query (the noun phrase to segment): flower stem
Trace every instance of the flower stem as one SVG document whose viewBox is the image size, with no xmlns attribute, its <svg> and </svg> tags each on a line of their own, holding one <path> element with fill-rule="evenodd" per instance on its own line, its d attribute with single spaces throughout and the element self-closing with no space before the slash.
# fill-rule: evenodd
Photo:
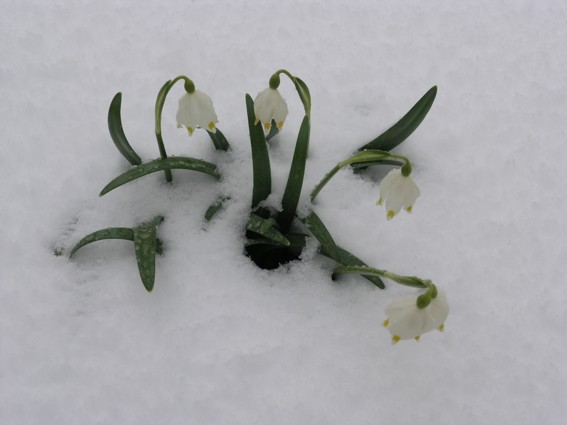
<svg viewBox="0 0 567 425">
<path fill-rule="evenodd" d="M 388 158 L 400 159 L 404 161 L 404 165 L 402 167 L 402 174 L 404 171 L 404 167 L 409 168 L 408 176 L 411 172 L 411 165 L 409 159 L 404 156 L 390 153 L 385 151 L 375 150 L 366 150 L 355 154 L 343 161 L 339 163 L 329 172 L 323 178 L 314 188 L 310 196 L 312 202 L 322 189 L 340 169 L 352 164 L 361 163 L 371 164 L 373 162 L 377 164 L 385 163 Z"/>
<path fill-rule="evenodd" d="M 356 274 L 373 275 L 386 278 L 392 280 L 401 285 L 417 288 L 430 288 L 434 286 L 431 281 L 412 276 L 404 276 L 393 273 L 386 270 L 377 269 L 363 266 L 339 266 L 334 269 L 333 274 L 356 273 Z"/>
<path fill-rule="evenodd" d="M 309 90 L 307 86 L 300 78 L 293 75 L 288 71 L 284 69 L 280 69 L 274 73 L 270 79 L 269 83 L 271 88 L 277 88 L 279 85 L 279 75 L 282 74 L 286 75 L 293 83 L 303 104 L 306 116 L 310 116 L 311 102 L 311 98 Z"/>
<path fill-rule="evenodd" d="M 155 107 L 155 132 L 159 150 L 161 159 L 166 159 L 167 155 L 162 135 L 161 123 L 162 119 L 162 113 L 167 95 L 175 83 L 181 79 L 185 80 L 185 87 L 188 92 L 192 88 L 193 92 L 195 90 L 193 82 L 187 76 L 179 76 L 171 80 L 167 81 L 162 87 L 157 95 Z M 172 182 L 172 174 L 170 169 L 166 169 L 164 172 L 168 182 Z"/>
</svg>

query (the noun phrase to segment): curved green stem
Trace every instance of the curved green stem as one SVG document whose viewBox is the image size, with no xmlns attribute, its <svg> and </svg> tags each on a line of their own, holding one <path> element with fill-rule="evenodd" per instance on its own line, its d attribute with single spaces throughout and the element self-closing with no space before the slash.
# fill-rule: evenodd
<svg viewBox="0 0 567 425">
<path fill-rule="evenodd" d="M 316 186 L 311 193 L 310 198 L 312 203 L 318 194 L 322 189 L 341 168 L 340 164 L 337 164 L 331 171 L 327 173 L 324 177 Z"/>
<path fill-rule="evenodd" d="M 288 71 L 284 69 L 280 69 L 274 73 L 270 79 L 270 87 L 275 88 L 279 85 L 279 75 L 282 74 L 286 75 L 290 79 L 294 85 L 303 104 L 306 116 L 310 116 L 311 102 L 311 98 L 309 90 L 307 86 L 300 78 L 293 75 Z M 275 85 L 275 87 L 271 86 Z"/>
<path fill-rule="evenodd" d="M 360 163 L 364 163 L 368 164 L 373 162 L 380 163 L 392 163 L 385 161 L 390 158 L 403 160 L 404 164 L 402 167 L 402 172 L 406 172 L 408 173 L 403 175 L 409 175 L 411 172 L 411 164 L 408 158 L 404 156 L 390 153 L 385 151 L 377 150 L 366 150 L 355 154 L 343 161 L 339 163 L 329 172 L 323 178 L 314 188 L 310 196 L 312 202 L 322 189 L 340 169 L 353 164 Z"/>
<path fill-rule="evenodd" d="M 161 159 L 166 159 L 167 155 L 162 136 L 161 122 L 162 120 L 162 113 L 166 98 L 168 93 L 176 82 L 182 79 L 185 80 L 185 84 L 190 88 L 192 87 L 194 92 L 194 84 L 187 76 L 179 76 L 171 80 L 167 81 L 160 90 L 156 99 L 155 110 L 155 132 Z M 167 182 L 172 182 L 172 174 L 170 169 L 164 170 Z"/>
<path fill-rule="evenodd" d="M 352 273 L 383 277 L 392 280 L 401 285 L 417 288 L 430 288 L 430 292 L 435 287 L 430 280 L 423 279 L 413 276 L 403 276 L 384 270 L 361 266 L 339 266 L 334 269 L 333 274 L 354 274 Z"/>
</svg>

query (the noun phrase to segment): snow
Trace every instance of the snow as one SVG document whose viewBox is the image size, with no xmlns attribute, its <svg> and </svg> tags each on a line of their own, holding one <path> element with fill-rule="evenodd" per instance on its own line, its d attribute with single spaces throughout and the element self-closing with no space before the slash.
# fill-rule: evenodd
<svg viewBox="0 0 567 425">
<path fill-rule="evenodd" d="M 566 220 L 567 53 L 567 8 L 564 2 L 498 1 L 261 1 L 4 1 L 0 21 L 1 210 L 0 423 L 7 424 L 377 424 L 535 424 L 561 424 L 567 415 L 566 266 Z M 316 246 L 310 244 L 303 260 L 274 271 L 260 270 L 242 254 L 243 228 L 251 195 L 251 169 L 244 96 L 264 90 L 273 71 L 286 68 L 309 84 L 313 100 L 310 156 L 301 207 L 306 208 L 308 190 L 340 160 L 395 122 L 435 83 L 440 90 L 425 122 L 396 152 L 410 156 L 421 193 L 413 212 L 387 221 L 384 209 L 375 206 L 382 169 L 361 177 L 342 170 L 320 193 L 315 208 L 339 243 L 375 267 L 430 278 L 447 292 L 451 310 L 445 332 L 425 334 L 419 343 L 407 341 L 391 346 L 389 334 L 381 325 L 388 302 L 413 290 L 389 283 L 383 292 L 355 275 L 331 281 L 332 262 L 315 254 Z M 113 146 L 106 128 L 106 110 L 115 92 L 123 92 L 122 115 L 126 136 L 144 160 L 159 157 L 152 130 L 155 95 L 166 80 L 185 73 L 213 99 L 221 128 L 233 146 L 233 153 L 219 157 L 202 132 L 191 137 L 175 127 L 175 112 L 182 85 L 173 88 L 164 111 L 164 137 L 169 154 L 189 155 L 218 163 L 226 177 L 222 183 L 190 171 L 176 171 L 171 186 L 157 173 L 98 197 L 102 186 L 129 167 Z M 51 254 L 55 246 L 68 250 L 87 233 L 109 226 L 132 226 L 160 214 L 167 218 L 158 230 L 167 252 L 157 259 L 156 288 L 148 295 L 139 281 L 131 243 L 119 241 L 98 242 L 81 249 L 73 260 Z M 282 78 L 281 90 L 291 111 L 283 131 L 271 149 L 275 203 L 280 201 L 302 114 L 301 105 L 290 82 Z M 221 192 L 233 196 L 226 209 L 205 227 L 202 214 Z"/>
</svg>

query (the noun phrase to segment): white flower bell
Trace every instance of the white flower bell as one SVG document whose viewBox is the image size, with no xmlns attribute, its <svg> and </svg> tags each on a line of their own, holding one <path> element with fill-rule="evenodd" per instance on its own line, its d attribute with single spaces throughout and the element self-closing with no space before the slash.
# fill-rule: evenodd
<svg viewBox="0 0 567 425">
<path fill-rule="evenodd" d="M 416 200 L 420 195 L 419 189 L 409 174 L 405 177 L 400 169 L 394 169 L 387 174 L 382 180 L 380 184 L 380 198 L 377 203 L 379 205 L 385 204 L 388 219 L 392 219 L 403 207 L 410 213 Z"/>
<path fill-rule="evenodd" d="M 448 316 L 449 310 L 449 306 L 447 302 L 445 293 L 441 290 L 437 290 L 437 296 L 431 299 L 430 303 L 426 307 L 422 308 L 418 307 L 417 300 L 415 296 L 404 297 L 394 301 L 385 309 L 387 318 L 384 322 L 384 326 L 389 330 L 392 335 L 392 342 L 396 343 L 401 340 L 413 338 L 419 340 L 420 336 L 425 333 L 436 329 L 443 331 L 445 322 Z"/>
<path fill-rule="evenodd" d="M 216 127 L 215 125 L 218 121 L 211 98 L 201 91 L 195 90 L 192 93 L 186 92 L 179 101 L 179 108 L 176 117 L 178 127 L 186 127 L 191 136 L 196 128 L 203 128 L 211 132 L 216 132 Z"/>
<path fill-rule="evenodd" d="M 270 129 L 272 120 L 275 120 L 277 126 L 280 130 L 284 123 L 288 113 L 288 108 L 284 99 L 276 88 L 268 87 L 257 95 L 254 102 L 255 123 L 262 122 L 265 131 L 268 132 Z"/>
</svg>

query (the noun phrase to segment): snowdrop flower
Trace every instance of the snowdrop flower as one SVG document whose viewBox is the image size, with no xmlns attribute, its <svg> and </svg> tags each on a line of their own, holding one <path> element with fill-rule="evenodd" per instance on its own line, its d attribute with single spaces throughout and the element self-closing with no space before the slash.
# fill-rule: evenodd
<svg viewBox="0 0 567 425">
<path fill-rule="evenodd" d="M 276 88 L 268 87 L 257 95 L 254 104 L 254 111 L 256 120 L 255 124 L 261 121 L 266 132 L 270 130 L 272 118 L 276 123 L 278 128 L 281 129 L 288 113 L 288 108 L 284 99 Z"/>
<path fill-rule="evenodd" d="M 400 169 L 396 169 L 389 172 L 382 180 L 380 184 L 380 198 L 376 204 L 381 205 L 385 202 L 387 214 L 387 218 L 391 219 L 404 207 L 407 212 L 411 212 L 416 199 L 421 195 L 419 189 L 413 180 L 410 175 L 405 176 Z"/>
<path fill-rule="evenodd" d="M 178 127 L 186 127 L 191 136 L 196 128 L 203 128 L 211 132 L 216 133 L 216 128 L 215 123 L 218 122 L 217 116 L 214 109 L 212 101 L 208 95 L 195 89 L 192 93 L 186 92 L 179 101 L 179 108 L 176 116 Z"/>
<path fill-rule="evenodd" d="M 401 340 L 415 338 L 418 342 L 421 335 L 435 329 L 442 331 L 444 330 L 444 323 L 448 317 L 449 309 L 445 293 L 440 290 L 436 290 L 437 294 L 435 298 L 431 297 L 428 305 L 422 308 L 418 307 L 418 301 L 415 296 L 410 296 L 398 299 L 390 304 L 386 309 L 387 318 L 384 322 L 384 326 L 389 330 L 392 335 L 392 342 L 396 343 Z"/>
</svg>

